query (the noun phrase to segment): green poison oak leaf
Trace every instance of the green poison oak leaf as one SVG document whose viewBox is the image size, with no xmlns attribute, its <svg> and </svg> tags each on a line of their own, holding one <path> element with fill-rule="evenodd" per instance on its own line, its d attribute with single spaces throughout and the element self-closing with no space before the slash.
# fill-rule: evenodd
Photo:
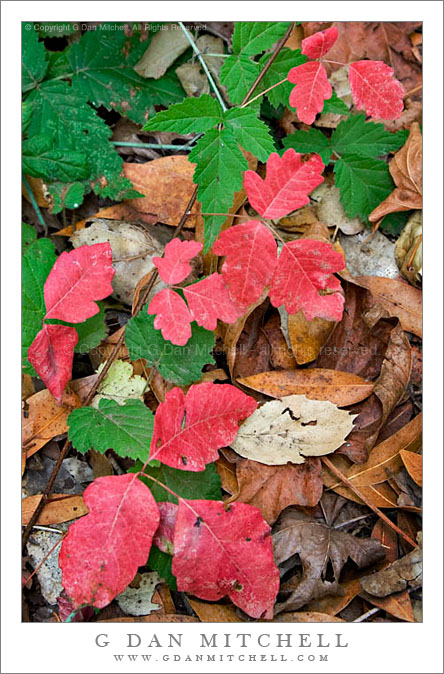
<svg viewBox="0 0 444 674">
<path fill-rule="evenodd" d="M 379 119 L 392 120 L 400 117 L 404 107 L 403 100 L 405 93 L 403 86 L 399 81 L 393 78 L 394 70 L 383 62 L 363 60 L 351 64 L 349 68 L 349 80 L 352 96 L 357 109 L 364 109 L 367 115 Z"/>
<path fill-rule="evenodd" d="M 45 324 L 37 334 L 28 350 L 28 360 L 56 400 L 61 404 L 63 391 L 67 383 L 71 378 L 72 366 L 75 346 L 78 340 L 78 336 L 74 327 L 59 325 L 49 325 Z"/>
<path fill-rule="evenodd" d="M 301 48 L 302 53 L 311 59 L 318 59 L 324 56 L 331 48 L 336 41 L 338 36 L 338 28 L 334 26 L 316 33 L 303 40 L 302 39 Z"/>
<path fill-rule="evenodd" d="M 62 573 L 62 584 L 75 609 L 87 605 L 103 608 L 128 586 L 136 574 L 138 567 L 146 564 L 149 554 L 153 536 L 159 524 L 159 512 L 158 507 L 149 489 L 133 474 L 117 476 L 102 477 L 95 480 L 84 492 L 84 501 L 89 510 L 89 514 L 81 518 L 71 525 L 67 535 L 62 542 L 59 558 L 59 563 Z"/>
<path fill-rule="evenodd" d="M 123 405 L 113 400 L 101 399 L 97 408 L 85 407 L 75 410 L 70 415 L 68 419 L 69 432 L 68 436 L 74 448 L 83 454 L 92 449 L 102 453 L 109 449 L 113 449 L 119 456 L 139 459 L 144 462 L 148 459 L 150 443 L 153 431 L 154 418 L 152 413 L 141 400 L 126 400 Z"/>
<path fill-rule="evenodd" d="M 173 238 L 170 242 L 166 244 L 163 258 L 153 257 L 153 264 L 157 267 L 161 280 L 168 284 L 174 284 L 179 283 L 185 279 L 191 272 L 190 260 L 196 256 L 202 249 L 202 244 L 194 241 L 182 241 L 177 238 Z"/>
<path fill-rule="evenodd" d="M 337 160 L 334 167 L 335 177 L 335 184 L 339 188 L 341 201 L 347 215 L 350 219 L 357 216 L 364 221 L 368 221 L 369 214 L 394 190 L 394 183 L 390 175 L 389 168 L 384 161 L 352 154 L 345 154 Z"/>
<path fill-rule="evenodd" d="M 203 365 L 215 362 L 211 354 L 215 343 L 214 333 L 192 324 L 191 329 L 191 337 L 185 346 L 178 346 L 163 338 L 160 331 L 154 329 L 154 318 L 143 309 L 139 314 L 128 322 L 125 329 L 125 342 L 132 360 L 144 358 L 149 366 L 155 367 L 165 379 L 182 386 L 201 378 Z"/>
<path fill-rule="evenodd" d="M 178 469 L 190 471 L 202 471 L 208 463 L 215 461 L 218 457 L 218 449 L 231 443 L 237 435 L 239 422 L 248 417 L 257 407 L 256 401 L 232 385 L 216 385 L 212 383 L 202 383 L 190 387 L 186 395 L 177 387 L 166 394 L 164 402 L 160 404 L 156 412 L 150 452 L 150 460 L 156 459 L 167 465 Z"/>
<path fill-rule="evenodd" d="M 274 602 L 279 589 L 279 572 L 274 561 L 269 527 L 264 520 L 259 509 L 244 503 L 235 503 L 228 506 L 222 502 L 201 500 L 191 501 L 180 499 L 174 535 L 174 553 L 172 570 L 177 579 L 178 590 L 191 593 L 199 598 L 214 601 L 228 595 L 235 605 L 254 618 L 272 619 Z"/>
<path fill-rule="evenodd" d="M 245 171 L 244 183 L 249 201 L 253 208 L 265 218 L 279 218 L 301 207 L 309 202 L 308 194 L 323 182 L 322 172 L 325 167 L 319 155 L 314 155 L 304 162 L 300 155 L 290 148 L 280 157 L 277 153 L 273 153 L 268 157 L 266 178 L 262 179 L 258 174 L 250 170 Z"/>
<path fill-rule="evenodd" d="M 158 502 L 158 504 L 160 519 L 159 525 L 153 538 L 153 545 L 157 546 L 161 551 L 170 555 L 173 555 L 174 551 L 173 538 L 174 540 L 174 532 L 178 510 L 178 505 L 171 502 Z"/>
<path fill-rule="evenodd" d="M 177 504 L 178 500 L 174 493 L 180 494 L 183 498 L 196 499 L 207 499 L 220 500 L 221 496 L 221 479 L 217 471 L 214 463 L 208 464 L 203 471 L 195 472 L 189 472 L 175 469 L 163 464 L 154 467 L 151 462 L 144 468 L 144 472 L 139 477 L 150 489 L 155 499 L 159 502 L 166 501 Z M 166 491 L 163 487 L 146 477 L 145 474 L 151 476 L 170 489 L 173 493 Z M 139 460 L 131 470 L 131 472 L 139 472 L 142 468 L 142 464 Z"/>
<path fill-rule="evenodd" d="M 292 148 L 299 153 L 317 153 L 321 158 L 322 162 L 326 165 L 328 165 L 332 152 L 332 148 L 331 143 L 327 136 L 319 129 L 311 128 L 307 130 L 297 130 L 292 134 L 285 137 L 282 142 L 286 149 Z"/>
<path fill-rule="evenodd" d="M 46 319 L 57 319 L 73 323 L 80 323 L 99 312 L 99 307 L 93 300 L 103 299 L 112 293 L 111 281 L 114 275 L 115 271 L 112 265 L 112 253 L 111 246 L 107 242 L 86 246 L 82 246 L 70 252 L 63 252 L 56 261 L 45 283 L 44 294 L 46 309 Z"/>
<path fill-rule="evenodd" d="M 162 336 L 165 340 L 170 340 L 174 345 L 185 346 L 191 336 L 191 327 L 192 317 L 185 302 L 180 295 L 169 288 L 164 288 L 155 295 L 148 306 L 148 313 L 156 316 L 154 320 L 154 329 L 161 330 Z"/>
</svg>

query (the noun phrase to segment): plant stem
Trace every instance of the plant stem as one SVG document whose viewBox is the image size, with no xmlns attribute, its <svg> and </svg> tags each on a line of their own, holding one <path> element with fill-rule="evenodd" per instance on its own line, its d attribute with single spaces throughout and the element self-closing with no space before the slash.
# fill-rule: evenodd
<svg viewBox="0 0 444 674">
<path fill-rule="evenodd" d="M 222 97 L 214 80 L 200 51 L 194 41 L 191 35 L 183 24 L 180 20 L 178 23 L 185 35 L 193 50 L 197 56 L 207 76 L 209 82 L 222 108 L 223 112 L 226 112 L 227 109 Z"/>
<path fill-rule="evenodd" d="M 267 93 L 281 84 L 289 80 L 286 79 L 288 78 L 284 78 L 284 79 L 266 89 L 258 94 L 254 97 L 250 99 L 244 104 L 239 107 L 244 108 L 259 98 Z"/>
<path fill-rule="evenodd" d="M 43 228 L 46 235 L 48 234 L 48 228 L 46 223 L 43 217 L 34 195 L 33 192 L 25 175 L 23 175 L 23 182 L 24 184 L 32 205 L 39 221 L 39 222 Z"/>
<path fill-rule="evenodd" d="M 180 145 L 171 144 L 149 143 L 138 143 L 128 142 L 112 141 L 111 145 L 112 144 L 117 147 L 131 147 L 149 149 L 170 150 L 174 150 L 179 151 L 184 150 L 189 151 L 188 144 L 182 146 Z"/>
</svg>

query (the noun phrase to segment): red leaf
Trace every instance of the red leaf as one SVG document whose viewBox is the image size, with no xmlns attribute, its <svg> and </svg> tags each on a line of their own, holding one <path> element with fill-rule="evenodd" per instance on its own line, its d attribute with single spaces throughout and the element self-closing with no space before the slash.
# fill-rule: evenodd
<svg viewBox="0 0 444 674">
<path fill-rule="evenodd" d="M 317 114 L 322 111 L 324 105 L 324 101 L 332 97 L 332 88 L 327 78 L 327 74 L 323 65 L 317 61 L 312 61 L 293 68 L 289 71 L 287 78 L 290 82 L 297 85 L 290 94 L 289 101 L 290 106 L 295 107 L 300 121 L 310 125 L 313 123 Z"/>
<path fill-rule="evenodd" d="M 89 514 L 81 518 L 70 526 L 68 534 L 62 542 L 59 558 L 59 564 L 62 571 L 62 584 L 75 609 L 85 605 L 91 605 L 102 608 L 111 602 L 116 595 L 122 592 L 133 579 L 139 566 L 146 565 L 154 533 L 159 524 L 159 513 L 157 505 L 149 489 L 133 474 L 97 478 L 84 492 L 84 500 L 89 510 Z"/>
<path fill-rule="evenodd" d="M 153 545 L 157 546 L 162 552 L 172 555 L 174 548 L 173 544 L 174 534 L 178 509 L 178 505 L 171 502 L 159 502 L 158 505 L 160 516 L 160 522 L 153 539 Z"/>
<path fill-rule="evenodd" d="M 363 60 L 351 64 L 349 68 L 349 80 L 352 96 L 357 109 L 364 109 L 367 115 L 378 119 L 391 120 L 399 118 L 404 108 L 403 99 L 405 92 L 401 83 L 393 78 L 394 70 L 382 61 L 375 61 Z"/>
<path fill-rule="evenodd" d="M 201 326 L 208 330 L 216 330 L 218 319 L 229 324 L 234 323 L 240 315 L 239 309 L 235 306 L 230 298 L 229 292 L 222 276 L 217 273 L 215 273 L 197 283 L 184 288 L 184 293 L 192 318 Z"/>
<path fill-rule="evenodd" d="M 251 415 L 257 406 L 256 401 L 232 385 L 217 385 L 208 382 L 191 386 L 185 396 L 180 388 L 175 388 L 166 394 L 164 402 L 160 404 L 156 412 L 154 423 L 154 430 L 150 452 L 150 459 L 157 459 L 171 467 L 194 472 L 205 470 L 205 465 L 218 459 L 218 449 L 231 443 L 237 435 L 239 422 Z"/>
<path fill-rule="evenodd" d="M 324 165 L 319 155 L 315 154 L 307 161 L 301 161 L 301 155 L 290 148 L 281 157 L 276 153 L 271 153 L 267 161 L 267 170 L 265 181 L 256 173 L 250 170 L 245 171 L 244 183 L 248 198 L 250 203 L 256 211 L 266 218 L 280 218 L 301 207 L 309 202 L 308 194 L 324 180 L 321 174 L 324 169 Z M 228 229 L 221 236 L 229 233 L 232 229 Z"/>
<path fill-rule="evenodd" d="M 229 293 L 232 300 L 240 309 L 244 309 L 259 299 L 264 289 L 270 282 L 277 263 L 277 247 L 273 235 L 259 222 L 253 220 L 230 228 L 220 234 L 212 249 L 216 255 L 225 255 L 226 259 L 222 269 L 222 276 L 229 289 Z M 251 173 L 256 176 L 253 172 L 247 171 L 245 175 Z"/>
<path fill-rule="evenodd" d="M 173 238 L 165 247 L 164 258 L 154 257 L 152 262 L 158 269 L 160 278 L 167 284 L 174 284 L 183 281 L 189 274 L 191 270 L 190 260 L 198 254 L 202 248 L 202 244 L 194 241 L 181 241 L 177 238 Z"/>
<path fill-rule="evenodd" d="M 82 322 L 99 312 L 99 306 L 92 300 L 101 300 L 112 293 L 111 281 L 115 272 L 112 266 L 112 253 L 110 244 L 106 242 L 87 246 L 82 246 L 70 252 L 63 252 L 56 261 L 44 285 L 44 296 L 47 312 L 45 319 L 57 319 L 72 323 L 78 323 Z"/>
<path fill-rule="evenodd" d="M 269 295 L 271 303 L 276 307 L 284 305 L 289 314 L 297 313 L 302 309 L 307 320 L 311 321 L 314 317 L 319 317 L 334 321 L 340 321 L 342 317 L 344 298 L 340 291 L 341 285 L 338 279 L 331 274 L 345 268 L 345 262 L 343 256 L 334 250 L 329 243 L 308 239 L 301 239 L 284 244 L 276 270 L 273 277 L 271 289 Z M 328 289 L 335 292 L 321 296 L 318 291 Z"/>
<path fill-rule="evenodd" d="M 191 329 L 190 324 L 193 320 L 186 304 L 179 294 L 168 288 L 165 288 L 156 294 L 148 306 L 148 314 L 158 314 L 154 320 L 154 327 L 161 330 L 163 338 L 177 345 L 185 345 L 191 336 Z"/>
<path fill-rule="evenodd" d="M 71 378 L 74 348 L 78 341 L 78 334 L 74 327 L 59 325 L 50 325 L 44 324 L 42 328 L 37 334 L 28 350 L 28 358 L 30 363 L 35 369 L 37 373 L 56 400 L 61 404 L 63 391 L 67 383 Z"/>
<path fill-rule="evenodd" d="M 189 592 L 200 598 L 215 601 L 226 595 L 246 613 L 254 618 L 273 619 L 273 606 L 279 587 L 279 572 L 274 562 L 270 528 L 263 519 L 259 509 L 243 503 L 237 503 L 227 506 L 222 502 L 201 500 L 187 501 L 180 499 L 174 539 L 173 573 L 176 577 L 179 591 Z"/>
<path fill-rule="evenodd" d="M 331 48 L 336 41 L 338 36 L 338 31 L 337 27 L 333 26 L 332 27 L 316 33 L 309 37 L 302 40 L 301 47 L 302 53 L 312 59 L 318 59 L 325 55 Z"/>
</svg>

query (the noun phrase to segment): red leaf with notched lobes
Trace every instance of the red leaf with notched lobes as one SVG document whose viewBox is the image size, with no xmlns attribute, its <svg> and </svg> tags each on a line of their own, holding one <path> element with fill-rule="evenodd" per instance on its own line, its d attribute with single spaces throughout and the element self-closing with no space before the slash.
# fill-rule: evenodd
<svg viewBox="0 0 444 674">
<path fill-rule="evenodd" d="M 133 579 L 139 566 L 145 565 L 148 558 L 153 536 L 159 524 L 159 510 L 150 490 L 133 474 L 97 478 L 84 492 L 84 500 L 89 510 L 89 514 L 81 518 L 69 527 L 68 534 L 62 543 L 59 558 L 59 564 L 62 571 L 62 584 L 75 609 L 85 605 L 92 605 L 98 608 L 102 608 L 111 602 L 115 596 L 122 592 Z"/>
<path fill-rule="evenodd" d="M 216 329 L 218 319 L 226 323 L 231 324 L 235 322 L 241 313 L 241 312 L 233 303 L 231 299 L 223 277 L 217 272 L 198 282 L 184 288 L 184 294 L 187 301 L 190 313 L 199 326 L 211 331 Z"/>
<path fill-rule="evenodd" d="M 148 307 L 148 314 L 157 314 L 154 320 L 154 327 L 161 330 L 163 338 L 177 345 L 185 345 L 191 336 L 191 328 L 190 324 L 193 319 L 186 304 L 179 294 L 168 288 L 165 288 L 158 292 L 151 301 Z"/>
<path fill-rule="evenodd" d="M 245 171 L 244 184 L 250 204 L 259 213 L 266 218 L 280 218 L 310 202 L 308 194 L 323 182 L 322 172 L 324 169 L 324 165 L 319 155 L 314 154 L 306 161 L 302 160 L 301 155 L 290 148 L 281 157 L 276 153 L 271 153 L 267 161 L 266 179 L 262 179 L 258 174 L 250 170 Z M 233 227 L 220 235 L 229 234 Z"/>
<path fill-rule="evenodd" d="M 173 238 L 165 247 L 164 258 L 156 257 L 153 258 L 153 264 L 157 267 L 160 277 L 165 283 L 170 284 L 180 283 L 190 274 L 191 270 L 190 260 L 198 254 L 202 248 L 202 244 L 194 241 L 182 241 L 177 238 Z"/>
<path fill-rule="evenodd" d="M 233 226 L 221 233 L 211 250 L 217 255 L 227 256 L 222 269 L 222 276 L 224 281 L 228 286 L 230 298 L 241 311 L 259 299 L 264 289 L 270 282 L 277 263 L 277 247 L 273 236 L 270 231 L 258 221 L 253 220 L 240 225 Z M 253 173 L 247 170 L 246 174 Z"/>
<path fill-rule="evenodd" d="M 176 577 L 179 591 L 190 592 L 198 598 L 215 601 L 226 595 L 247 614 L 254 618 L 273 619 L 273 607 L 279 588 L 279 571 L 274 561 L 270 528 L 263 518 L 259 509 L 248 504 L 236 503 L 227 506 L 223 502 L 202 500 L 188 501 L 180 499 L 174 538 L 174 553 L 172 571 Z"/>
<path fill-rule="evenodd" d="M 67 383 L 71 378 L 74 348 L 78 341 L 77 331 L 73 327 L 60 325 L 48 325 L 44 324 L 42 328 L 37 334 L 28 350 L 28 360 L 55 399 L 61 404 L 63 391 Z"/>
<path fill-rule="evenodd" d="M 333 321 L 340 321 L 342 317 L 344 301 L 339 280 L 332 275 L 345 267 L 345 262 L 343 257 L 340 253 L 335 251 L 329 243 L 308 239 L 300 239 L 285 244 L 280 255 L 278 265 L 274 274 L 269 296 L 271 302 L 276 308 L 284 304 L 288 314 L 294 314 L 302 310 L 306 319 L 310 322 L 313 318 L 318 317 Z M 320 291 L 327 290 L 328 294 L 321 295 Z"/>
<path fill-rule="evenodd" d="M 336 41 L 338 36 L 338 28 L 334 26 L 332 27 L 318 32 L 302 40 L 301 47 L 301 53 L 312 59 L 318 59 L 324 56 L 331 48 Z"/>
<path fill-rule="evenodd" d="M 290 94 L 289 101 L 290 106 L 296 108 L 298 116 L 301 122 L 311 125 L 315 119 L 316 115 L 321 112 L 324 106 L 324 101 L 331 98 L 332 94 L 332 89 L 327 77 L 326 71 L 323 65 L 317 61 L 312 61 L 293 68 L 289 71 L 287 78 L 290 82 L 297 85 Z"/>
<path fill-rule="evenodd" d="M 178 509 L 178 505 L 171 502 L 158 502 L 158 504 L 160 519 L 159 525 L 153 538 L 153 544 L 161 550 L 161 551 L 171 555 L 173 554 L 173 545 L 174 533 Z"/>
<path fill-rule="evenodd" d="M 99 312 L 99 307 L 94 300 L 102 300 L 113 292 L 111 282 L 115 272 L 112 263 L 112 252 L 110 244 L 106 242 L 87 246 L 82 246 L 70 252 L 64 252 L 59 256 L 49 274 L 44 286 L 44 299 L 47 312 L 45 319 L 57 319 L 72 323 L 79 323 L 84 321 Z"/>
<path fill-rule="evenodd" d="M 400 117 L 404 107 L 403 100 L 405 93 L 402 83 L 393 78 L 394 70 L 382 61 L 375 61 L 366 60 L 353 63 L 349 68 L 349 80 L 352 96 L 357 109 L 364 109 L 367 115 L 377 119 L 392 120 Z"/>
<path fill-rule="evenodd" d="M 218 458 L 218 449 L 231 443 L 237 435 L 239 422 L 251 415 L 257 406 L 256 401 L 232 385 L 217 385 L 208 382 L 191 386 L 185 396 L 181 388 L 175 388 L 166 394 L 164 402 L 160 404 L 156 412 L 149 460 L 156 459 L 171 467 L 194 472 L 204 470 L 205 466 Z"/>
</svg>

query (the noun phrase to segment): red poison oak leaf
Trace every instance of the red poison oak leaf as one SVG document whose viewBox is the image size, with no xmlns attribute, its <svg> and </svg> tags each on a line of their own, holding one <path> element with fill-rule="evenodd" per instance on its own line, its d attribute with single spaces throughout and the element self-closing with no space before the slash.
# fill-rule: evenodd
<svg viewBox="0 0 444 674">
<path fill-rule="evenodd" d="M 139 566 L 146 564 L 154 534 L 159 524 L 159 513 L 157 505 L 149 489 L 133 474 L 97 478 L 84 492 L 84 500 L 89 510 L 89 514 L 81 518 L 70 526 L 68 534 L 62 542 L 59 558 L 59 562 L 62 573 L 62 584 L 75 609 L 85 605 L 92 605 L 98 608 L 102 608 L 111 602 L 115 596 L 123 591 L 133 579 Z"/>
<path fill-rule="evenodd" d="M 158 527 L 153 538 L 153 544 L 161 550 L 161 551 L 171 555 L 173 554 L 173 543 L 174 533 L 178 509 L 178 505 L 171 502 L 158 502 L 160 518 L 159 526 Z"/>
<path fill-rule="evenodd" d="M 260 222 L 252 220 L 240 225 L 234 226 L 222 232 L 212 249 L 215 254 L 227 256 L 222 269 L 222 276 L 229 289 L 229 294 L 233 302 L 241 309 L 245 309 L 260 298 L 265 286 L 269 285 L 277 262 L 277 247 L 273 235 Z M 254 172 L 247 171 L 246 174 Z"/>
<path fill-rule="evenodd" d="M 309 202 L 308 194 L 323 182 L 322 172 L 324 169 L 324 165 L 319 155 L 314 154 L 307 161 L 303 161 L 300 154 L 290 147 L 281 157 L 276 153 L 271 153 L 267 161 L 267 169 L 265 181 L 256 173 L 250 170 L 245 171 L 244 183 L 249 201 L 253 208 L 265 218 L 280 218 L 301 207 Z M 233 228 L 225 231 L 221 237 L 231 232 Z M 212 251 L 217 252 L 214 246 Z"/>
<path fill-rule="evenodd" d="M 270 528 L 263 518 L 259 509 L 244 503 L 235 503 L 227 506 L 222 502 L 201 500 L 187 501 L 180 499 L 174 538 L 173 574 L 177 577 L 177 586 L 180 591 L 189 592 L 202 599 L 215 601 L 226 595 L 239 607 L 253 618 L 273 619 L 273 606 L 279 587 L 279 571 L 274 562 L 270 532 Z"/>
<path fill-rule="evenodd" d="M 284 244 L 278 264 L 274 274 L 269 295 L 271 303 L 276 307 L 284 305 L 289 314 L 294 314 L 302 310 L 308 322 L 317 317 L 340 322 L 343 312 L 344 298 L 340 291 L 341 287 L 339 280 L 332 274 L 344 268 L 345 264 L 343 256 L 334 250 L 329 243 L 308 239 L 301 239 Z M 327 289 L 329 294 L 319 294 Z"/>
<path fill-rule="evenodd" d="M 322 31 L 320 31 L 302 40 L 301 47 L 302 54 L 303 54 L 312 59 L 318 59 L 324 56 L 331 48 L 336 41 L 338 36 L 338 31 L 337 27 L 333 26 L 332 27 Z"/>
<path fill-rule="evenodd" d="M 95 301 L 103 299 L 112 293 L 111 281 L 114 275 L 115 271 L 112 265 L 112 253 L 110 244 L 106 242 L 87 246 L 82 246 L 70 252 L 64 252 L 59 256 L 49 274 L 44 286 L 44 299 L 47 312 L 45 319 L 57 319 L 72 323 L 79 323 L 84 321 L 99 312 L 99 308 Z"/>
<path fill-rule="evenodd" d="M 202 248 L 202 244 L 194 241 L 182 241 L 177 238 L 173 238 L 165 247 L 164 258 L 154 257 L 152 262 L 157 268 L 161 279 L 168 284 L 174 284 L 179 283 L 185 279 L 191 271 L 190 260 L 198 254 Z"/>
<path fill-rule="evenodd" d="M 287 78 L 291 83 L 296 84 L 290 94 L 289 101 L 290 106 L 296 108 L 299 119 L 306 124 L 311 125 L 314 121 L 317 114 L 322 111 L 324 105 L 324 101 L 331 98 L 332 94 L 332 88 L 328 80 L 326 71 L 323 65 L 317 61 L 312 61 L 290 69 Z"/>
<path fill-rule="evenodd" d="M 209 382 L 191 386 L 185 396 L 181 388 L 175 388 L 168 392 L 164 402 L 160 404 L 156 412 L 149 459 L 156 459 L 171 467 L 189 471 L 202 471 L 208 463 L 215 461 L 218 457 L 218 449 L 231 443 L 237 435 L 239 422 L 251 415 L 257 406 L 256 401 L 232 385 L 217 385 Z"/>
<path fill-rule="evenodd" d="M 191 336 L 191 328 L 190 324 L 193 320 L 186 304 L 180 295 L 169 288 L 165 288 L 158 292 L 151 301 L 148 307 L 148 314 L 157 314 L 154 323 L 154 327 L 161 330 L 163 338 L 177 345 L 185 345 Z"/>
<path fill-rule="evenodd" d="M 56 400 L 61 404 L 63 391 L 67 383 L 71 378 L 74 348 L 78 341 L 77 331 L 73 327 L 61 325 L 50 325 L 44 324 L 42 328 L 37 334 L 28 350 L 28 358 L 30 363 L 35 369 L 37 373 Z"/>
<path fill-rule="evenodd" d="M 349 68 L 349 80 L 352 96 L 357 109 L 364 109 L 367 115 L 377 119 L 392 120 L 400 117 L 404 107 L 403 100 L 405 93 L 403 86 L 399 81 L 393 78 L 394 70 L 383 62 L 379 61 L 362 60 L 351 64 Z"/>
<path fill-rule="evenodd" d="M 215 273 L 200 281 L 185 288 L 184 293 L 192 318 L 201 326 L 208 330 L 215 330 L 216 328 L 218 319 L 229 324 L 234 323 L 240 315 L 239 309 L 233 304 L 223 278 L 220 274 Z"/>
</svg>

